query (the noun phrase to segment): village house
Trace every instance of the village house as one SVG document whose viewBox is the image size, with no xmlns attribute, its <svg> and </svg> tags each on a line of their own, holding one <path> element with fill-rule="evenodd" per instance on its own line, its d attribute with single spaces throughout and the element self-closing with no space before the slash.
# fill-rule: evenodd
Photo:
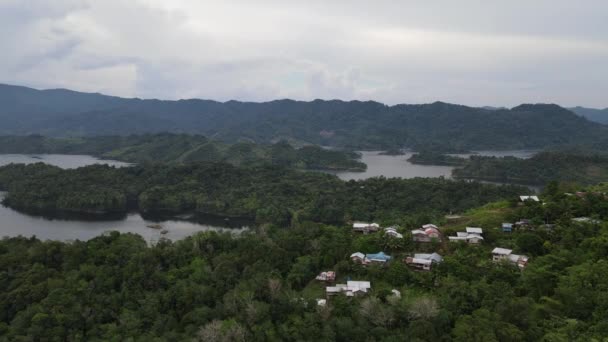
<svg viewBox="0 0 608 342">
<path fill-rule="evenodd" d="M 371 254 L 366 254 L 366 259 L 369 263 L 373 263 L 384 264 L 390 261 L 392 258 L 391 256 L 386 254 L 383 252 L 377 252 L 379 253 Z"/>
<path fill-rule="evenodd" d="M 419 270 L 430 271 L 433 264 L 439 263 L 443 261 L 442 256 L 436 253 L 430 254 L 416 254 L 412 257 L 407 257 L 404 262 L 409 266 Z"/>
<path fill-rule="evenodd" d="M 504 232 L 511 233 L 513 229 L 513 224 L 511 223 L 502 223 L 502 232 Z"/>
<path fill-rule="evenodd" d="M 397 232 L 397 228 L 395 227 L 389 227 L 384 229 L 386 235 L 390 236 L 390 237 L 402 239 L 403 237 L 403 235 Z"/>
<path fill-rule="evenodd" d="M 477 244 L 481 243 L 484 239 L 482 236 L 483 232 L 482 228 L 476 227 L 466 227 L 466 232 L 457 232 L 456 236 L 448 236 L 449 241 L 464 241 L 470 244 Z"/>
<path fill-rule="evenodd" d="M 350 258 L 352 261 L 366 265 L 374 263 L 377 264 L 384 264 L 390 261 L 392 258 L 391 256 L 386 254 L 383 252 L 365 254 L 358 252 L 351 254 Z"/>
<path fill-rule="evenodd" d="M 350 259 L 354 262 L 365 264 L 365 254 L 358 252 L 354 252 L 356 253 L 351 254 Z"/>
<path fill-rule="evenodd" d="M 360 222 L 356 223 L 353 223 L 353 231 L 356 232 L 367 234 L 371 232 L 375 232 L 379 230 L 380 228 L 379 224 L 375 223 L 369 223 Z"/>
<path fill-rule="evenodd" d="M 364 295 L 368 293 L 371 289 L 371 283 L 368 281 L 347 281 L 347 284 L 337 284 L 334 286 L 330 286 L 326 287 L 326 295 L 329 296 L 336 295 L 342 293 L 344 293 L 347 297 L 351 297 Z"/>
<path fill-rule="evenodd" d="M 499 262 L 503 260 L 506 260 L 516 265 L 521 269 L 525 268 L 527 264 L 529 258 L 525 255 L 521 255 L 513 254 L 512 250 L 503 248 L 496 247 L 492 252 L 494 262 Z"/>
<path fill-rule="evenodd" d="M 538 202 L 540 201 L 538 197 L 538 196 L 533 195 L 531 196 L 520 196 L 520 201 L 522 202 L 531 201 Z"/>
<path fill-rule="evenodd" d="M 329 271 L 325 272 L 321 272 L 316 278 L 316 280 L 330 282 L 335 281 L 336 275 L 334 271 Z"/>
<path fill-rule="evenodd" d="M 437 226 L 431 224 L 427 224 L 423 226 L 422 225 L 422 229 L 417 229 L 411 231 L 413 241 L 418 242 L 430 242 L 434 239 L 440 242 L 441 238 L 441 234 Z"/>
</svg>

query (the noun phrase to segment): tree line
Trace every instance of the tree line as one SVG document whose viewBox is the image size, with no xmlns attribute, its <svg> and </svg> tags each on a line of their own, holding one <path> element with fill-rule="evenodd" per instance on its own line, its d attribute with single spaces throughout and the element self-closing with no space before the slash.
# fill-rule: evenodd
<svg viewBox="0 0 608 342">
<path fill-rule="evenodd" d="M 405 214 L 423 217 L 428 215 L 441 216 L 449 212 L 457 212 L 488 202 L 517 195 L 528 190 L 513 186 L 497 186 L 464 181 L 454 181 L 441 178 L 431 179 L 387 179 L 382 177 L 358 181 L 343 181 L 332 175 L 316 172 L 305 172 L 271 166 L 244 168 L 223 163 L 145 164 L 120 168 L 98 165 L 66 170 L 39 163 L 27 165 L 9 165 L 0 168 L 0 189 L 8 191 L 3 203 L 19 210 L 45 213 L 66 212 L 101 214 L 138 210 L 144 213 L 200 213 L 234 217 L 252 218 L 261 223 L 268 222 L 287 225 L 300 221 L 310 221 L 330 223 L 355 220 L 396 219 Z"/>
</svg>

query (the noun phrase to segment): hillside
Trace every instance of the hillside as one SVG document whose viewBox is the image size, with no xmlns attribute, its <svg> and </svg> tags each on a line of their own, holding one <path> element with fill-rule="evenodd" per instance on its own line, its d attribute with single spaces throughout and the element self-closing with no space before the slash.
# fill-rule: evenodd
<svg viewBox="0 0 608 342">
<path fill-rule="evenodd" d="M 521 159 L 513 157 L 491 157 L 473 156 L 465 162 L 463 166 L 453 170 L 453 176 L 457 178 L 473 179 L 522 184 L 543 185 L 554 180 L 568 182 L 575 182 L 588 185 L 606 181 L 608 177 L 608 158 L 605 154 L 546 151 L 538 154 L 528 159 Z"/>
<path fill-rule="evenodd" d="M 282 100 L 260 103 L 230 101 L 225 103 L 197 99 L 174 101 L 128 99 L 62 90 L 36 90 L 28 88 L 2 85 L 0 89 L 0 119 L 3 123 L 0 134 L 11 135 L 39 134 L 58 136 L 120 135 L 161 132 L 200 134 L 221 140 L 234 141 L 245 139 L 265 143 L 284 139 L 315 144 L 364 149 L 381 149 L 406 146 L 415 148 L 429 144 L 459 149 L 508 149 L 541 148 L 575 144 L 589 144 L 605 138 L 608 128 L 589 121 L 557 105 L 523 105 L 510 109 L 483 109 L 437 102 L 430 104 L 389 106 L 371 101 L 329 101 L 317 100 L 309 102 Z"/>
<path fill-rule="evenodd" d="M 599 109 L 580 107 L 574 107 L 568 109 L 575 113 L 586 118 L 591 121 L 597 122 L 603 124 L 608 124 L 608 108 L 603 109 Z"/>
<path fill-rule="evenodd" d="M 14 237 L 0 240 L 0 252 L 4 286 L 0 301 L 0 336 L 7 341 L 351 341 L 602 341 L 608 334 L 606 303 L 608 284 L 608 230 L 605 222 L 608 212 L 603 196 L 589 193 L 583 197 L 563 195 L 565 190 L 555 187 L 541 196 L 543 204 L 534 202 L 517 205 L 512 200 L 493 203 L 462 213 L 458 223 L 439 224 L 442 236 L 452 236 L 469 225 L 483 228 L 484 242 L 473 245 L 462 242 L 413 242 L 410 232 L 421 225 L 381 215 L 380 219 L 390 224 L 399 224 L 402 239 L 381 232 L 360 235 L 344 224 L 325 225 L 307 221 L 292 221 L 289 230 L 280 225 L 269 225 L 238 235 L 208 231 L 174 242 L 164 239 L 150 246 L 141 236 L 113 231 L 88 241 L 42 241 L 36 238 Z M 436 252 L 441 257 L 427 272 L 407 265 L 408 257 L 426 254 Z M 355 252 L 370 254 L 380 251 L 392 257 L 389 261 L 362 264 L 348 256 Z M 352 281 L 369 283 L 364 292 L 340 294 L 329 290 Z M 527 261 L 518 267 L 511 259 L 493 260 L 495 246 Z M 525 217 L 529 223 L 505 233 L 501 228 L 502 222 L 515 222 Z M 316 280 L 317 275 L 332 270 L 335 280 Z M 597 221 L 575 222 L 573 217 L 591 216 Z"/>
<path fill-rule="evenodd" d="M 197 135 L 173 134 L 158 134 L 133 135 L 125 136 L 103 136 L 68 138 L 52 138 L 35 135 L 25 136 L 0 136 L 0 154 L 40 154 L 44 153 L 59 154 L 85 154 L 103 158 L 135 163 L 156 162 L 172 163 L 205 162 L 223 162 L 238 166 L 248 166 L 271 165 L 301 169 L 314 169 L 364 171 L 367 165 L 357 160 L 359 155 L 353 152 L 323 149 L 317 146 L 305 146 L 297 149 L 283 141 L 270 145 L 256 144 L 248 142 L 242 142 L 231 144 L 210 140 L 203 136 Z"/>
</svg>

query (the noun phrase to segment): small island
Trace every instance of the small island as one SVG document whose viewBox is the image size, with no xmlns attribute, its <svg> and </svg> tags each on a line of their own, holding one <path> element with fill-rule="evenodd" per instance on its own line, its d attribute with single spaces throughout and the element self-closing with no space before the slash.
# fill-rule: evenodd
<svg viewBox="0 0 608 342">
<path fill-rule="evenodd" d="M 466 164 L 467 159 L 448 155 L 437 152 L 424 151 L 412 155 L 408 160 L 411 164 L 428 165 L 453 166 L 460 166 Z"/>
</svg>

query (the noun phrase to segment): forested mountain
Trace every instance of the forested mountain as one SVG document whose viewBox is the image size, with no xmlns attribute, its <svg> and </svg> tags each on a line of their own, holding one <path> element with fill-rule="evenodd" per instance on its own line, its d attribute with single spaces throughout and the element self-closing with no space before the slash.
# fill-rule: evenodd
<svg viewBox="0 0 608 342">
<path fill-rule="evenodd" d="M 589 121 L 557 105 L 523 105 L 510 109 L 483 109 L 437 102 L 433 104 L 388 106 L 377 102 L 315 100 L 311 102 L 280 100 L 262 103 L 230 101 L 222 103 L 214 101 L 198 100 L 163 101 L 157 100 L 125 99 L 97 94 L 88 94 L 62 90 L 35 90 L 27 88 L 5 85 L 0 87 L 0 118 L 3 124 L 0 128 L 0 135 L 35 133 L 58 136 L 103 135 L 121 135 L 156 132 L 170 132 L 200 134 L 214 138 L 232 141 L 248 139 L 258 142 L 269 142 L 285 139 L 324 145 L 369 149 L 399 147 L 415 147 L 429 144 L 464 149 L 493 149 L 542 148 L 553 146 L 594 143 L 600 140 L 605 144 L 608 128 Z"/>
<path fill-rule="evenodd" d="M 0 136 L 0 154 L 40 154 L 44 153 L 59 154 L 86 154 L 98 157 L 136 163 L 149 162 L 185 163 L 190 162 L 223 162 L 238 166 L 250 166 L 271 165 L 301 169 L 314 169 L 364 171 L 367 165 L 357 160 L 360 154 L 353 152 L 324 149 L 318 146 L 309 145 L 298 148 L 293 147 L 285 141 L 280 141 L 274 144 L 256 144 L 251 142 L 225 143 L 217 141 L 198 135 L 161 133 L 153 134 L 118 136 L 99 136 L 64 138 L 43 137 L 38 135 L 20 136 Z"/>
<path fill-rule="evenodd" d="M 608 108 L 602 109 L 587 108 L 578 106 L 578 107 L 569 108 L 571 111 L 588 119 L 588 120 L 604 124 L 608 124 Z"/>
</svg>

